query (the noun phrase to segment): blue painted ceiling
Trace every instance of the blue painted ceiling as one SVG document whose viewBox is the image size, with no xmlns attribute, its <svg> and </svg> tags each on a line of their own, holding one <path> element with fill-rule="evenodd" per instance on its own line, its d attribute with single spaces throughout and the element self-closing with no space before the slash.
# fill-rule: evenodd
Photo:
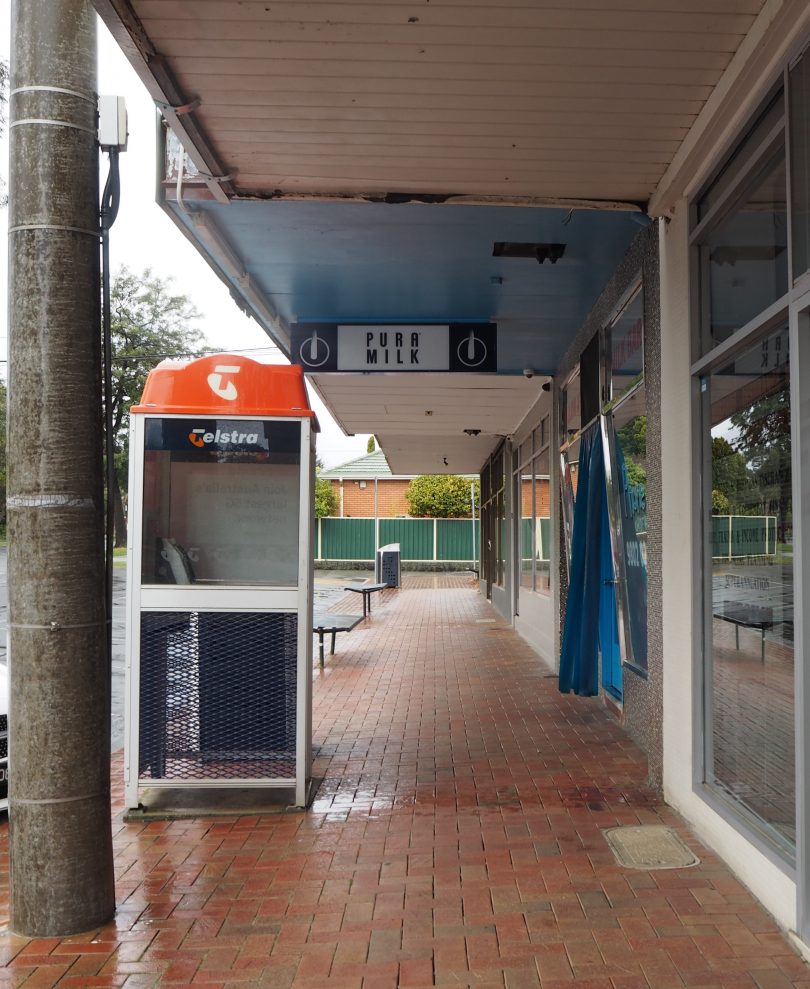
<svg viewBox="0 0 810 989">
<path fill-rule="evenodd" d="M 497 321 L 499 325 L 499 371 L 512 374 L 529 365 L 539 373 L 553 373 L 567 347 L 646 218 L 631 212 L 443 204 L 268 200 L 194 204 L 194 208 L 207 211 L 263 292 L 286 321 L 361 322 L 410 322 Z M 565 256 L 555 264 L 492 256 L 495 241 L 564 243 Z M 179 220 L 189 225 L 188 217 L 169 201 Z"/>
</svg>

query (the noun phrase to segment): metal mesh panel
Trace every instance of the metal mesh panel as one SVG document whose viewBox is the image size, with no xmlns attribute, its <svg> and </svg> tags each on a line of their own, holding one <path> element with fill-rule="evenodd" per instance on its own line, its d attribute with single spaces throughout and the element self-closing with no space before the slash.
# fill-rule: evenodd
<svg viewBox="0 0 810 989">
<path fill-rule="evenodd" d="M 166 612 L 141 614 L 139 778 L 181 781 L 295 777 L 296 721 L 297 613 L 259 613 Z"/>
</svg>

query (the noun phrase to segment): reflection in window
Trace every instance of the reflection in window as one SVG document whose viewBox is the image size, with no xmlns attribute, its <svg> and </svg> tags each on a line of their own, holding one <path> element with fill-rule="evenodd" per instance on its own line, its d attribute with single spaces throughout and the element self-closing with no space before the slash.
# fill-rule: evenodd
<svg viewBox="0 0 810 989">
<path fill-rule="evenodd" d="M 573 529 L 574 508 L 576 499 L 577 482 L 579 467 L 579 454 L 581 442 L 579 438 L 562 450 L 561 479 L 563 516 L 566 536 L 566 550 L 570 561 L 571 540 Z"/>
<path fill-rule="evenodd" d="M 505 513 L 505 502 L 503 490 L 498 493 L 496 500 L 496 565 L 497 569 L 496 582 L 499 586 L 504 587 L 506 566 L 506 548 L 508 544 L 508 538 Z"/>
<path fill-rule="evenodd" d="M 615 499 L 612 523 L 616 528 L 614 542 L 618 538 L 620 582 L 619 586 L 621 611 L 625 634 L 626 655 L 625 660 L 642 669 L 647 669 L 647 486 L 646 431 L 647 423 L 645 390 L 642 385 L 609 414 L 614 447 L 613 460 L 615 467 L 615 491 L 610 493 Z"/>
<path fill-rule="evenodd" d="M 759 179 L 741 204 L 708 233 L 700 248 L 701 274 L 705 307 L 702 317 L 704 352 L 725 339 L 786 293 L 788 287 L 785 148 L 781 144 L 764 167 Z"/>
<path fill-rule="evenodd" d="M 300 424 L 291 422 L 212 419 L 146 419 L 142 561 L 142 582 L 179 584 L 212 583 L 295 585 L 298 574 Z"/>
<path fill-rule="evenodd" d="M 547 448 L 533 460 L 533 483 L 535 510 L 533 522 L 535 546 L 535 570 L 534 589 L 538 592 L 546 594 L 550 593 L 551 522 L 550 508 L 549 452 Z"/>
<path fill-rule="evenodd" d="M 791 204 L 793 267 L 794 280 L 810 269 L 810 56 L 806 52 L 790 71 L 790 128 L 791 162 Z"/>
<path fill-rule="evenodd" d="M 517 474 L 519 503 L 521 507 L 519 540 L 520 544 L 520 589 L 548 594 L 550 590 L 549 564 L 551 552 L 549 472 L 549 449 L 540 447 L 543 437 L 543 427 L 538 427 L 533 431 L 533 435 L 522 444 L 518 458 L 519 468 Z M 543 419 L 544 426 L 547 430 L 547 420 Z"/>
<path fill-rule="evenodd" d="M 707 493 L 705 583 L 710 613 L 707 617 L 707 715 L 710 740 L 707 776 L 774 829 L 789 843 L 795 842 L 794 670 L 791 459 L 789 355 L 786 326 L 709 376 L 709 422 L 703 427 L 707 458 L 711 459 L 711 505 Z"/>
<path fill-rule="evenodd" d="M 562 390 L 561 397 L 561 405 L 560 428 L 561 432 L 560 443 L 564 444 L 582 428 L 581 404 L 580 373 L 578 365 L 575 372 Z"/>
<path fill-rule="evenodd" d="M 533 538 L 533 524 L 534 504 L 532 480 L 532 473 L 525 473 L 525 468 L 519 473 L 521 514 L 520 531 L 520 588 L 533 589 L 533 557 L 534 553 Z"/>
<path fill-rule="evenodd" d="M 611 382 L 610 399 L 615 403 L 639 382 L 643 373 L 643 293 L 639 289 L 609 328 L 610 350 L 610 366 Z"/>
</svg>

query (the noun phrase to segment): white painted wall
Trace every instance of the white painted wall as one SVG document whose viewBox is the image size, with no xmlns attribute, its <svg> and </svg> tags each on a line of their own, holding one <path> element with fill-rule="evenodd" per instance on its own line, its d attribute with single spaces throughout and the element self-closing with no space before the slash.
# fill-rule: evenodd
<svg viewBox="0 0 810 989">
<path fill-rule="evenodd" d="M 662 433 L 663 597 L 663 739 L 664 753 L 663 774 L 665 799 L 688 820 L 702 840 L 721 856 L 784 928 L 796 928 L 796 884 L 708 805 L 700 795 L 700 786 L 693 786 L 694 744 L 701 717 L 700 688 L 693 674 L 693 630 L 700 617 L 693 614 L 692 595 L 698 564 L 693 560 L 691 530 L 700 521 L 692 518 L 691 398 L 689 326 L 688 215 L 686 200 L 680 201 L 669 224 L 662 224 L 660 239 L 661 288 Z"/>
<path fill-rule="evenodd" d="M 553 670 L 557 670 L 557 655 L 555 650 L 554 621 L 555 608 L 552 596 L 539 594 L 531 591 L 521 590 L 519 604 L 520 615 L 515 616 L 514 628 L 519 633 L 549 666 Z"/>
</svg>

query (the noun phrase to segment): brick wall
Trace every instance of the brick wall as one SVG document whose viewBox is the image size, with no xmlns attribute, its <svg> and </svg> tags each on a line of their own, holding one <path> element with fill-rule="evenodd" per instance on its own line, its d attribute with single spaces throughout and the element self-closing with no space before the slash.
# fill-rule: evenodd
<svg viewBox="0 0 810 989">
<path fill-rule="evenodd" d="M 374 480 L 362 482 L 344 479 L 343 486 L 343 517 L 374 517 Z M 383 479 L 378 482 L 378 517 L 399 517 L 408 515 L 408 504 L 404 496 L 410 482 L 407 480 Z M 340 503 L 340 482 L 332 479 L 331 483 Z M 365 489 L 359 486 L 364 483 Z"/>
<path fill-rule="evenodd" d="M 548 479 L 543 478 L 536 481 L 537 490 L 536 497 L 536 511 L 537 517 L 550 517 L 550 500 L 549 483 Z M 524 479 L 522 483 L 522 518 L 532 518 L 532 481 Z"/>
<path fill-rule="evenodd" d="M 363 482 L 345 479 L 343 483 L 344 497 L 344 508 L 343 513 L 345 517 L 374 517 L 374 480 Z M 385 479 L 378 482 L 379 517 L 399 517 L 408 515 L 408 503 L 404 496 L 410 482 L 406 480 Z M 549 486 L 548 479 L 537 480 L 537 517 L 550 517 Z M 523 517 L 531 517 L 532 513 L 532 481 L 524 481 L 522 487 Z M 332 479 L 331 483 L 340 503 L 340 482 Z M 360 487 L 361 482 L 366 484 L 365 488 Z"/>
</svg>

